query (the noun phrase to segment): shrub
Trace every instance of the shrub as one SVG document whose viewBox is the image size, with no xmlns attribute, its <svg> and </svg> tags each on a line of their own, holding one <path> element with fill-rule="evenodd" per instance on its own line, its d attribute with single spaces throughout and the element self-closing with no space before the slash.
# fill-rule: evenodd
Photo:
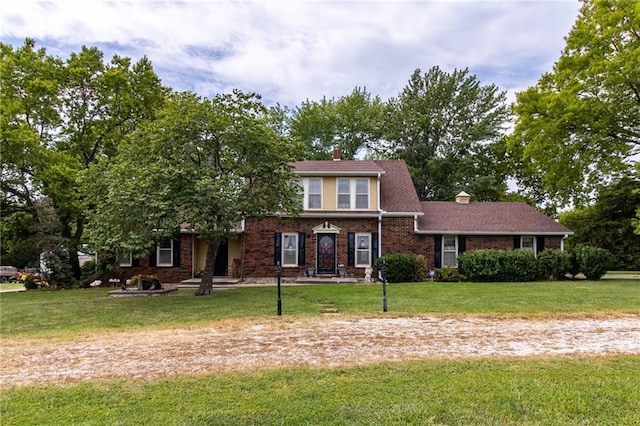
<svg viewBox="0 0 640 426">
<path fill-rule="evenodd" d="M 423 280 L 423 276 L 424 260 L 422 256 L 400 253 L 394 253 L 392 254 L 387 254 L 377 259 L 376 258 L 375 267 L 379 270 L 381 269 L 383 260 L 386 262 L 387 274 L 387 282 L 391 283 L 404 282 L 418 282 Z"/>
<path fill-rule="evenodd" d="M 605 249 L 596 247 L 584 246 L 579 249 L 580 266 L 580 270 L 588 280 L 599 280 L 610 268 L 614 263 L 613 257 L 609 251 Z"/>
<path fill-rule="evenodd" d="M 571 271 L 571 263 L 570 254 L 564 251 L 553 249 L 546 249 L 538 254 L 538 259 L 540 266 L 541 274 L 545 279 L 552 280 L 560 280 L 564 278 L 566 274 Z"/>
<path fill-rule="evenodd" d="M 92 282 L 98 280 L 104 283 L 109 283 L 113 279 L 120 279 L 121 275 L 121 271 L 119 266 L 115 257 L 111 256 L 99 256 L 98 262 L 91 260 L 85 262 L 81 267 L 80 287 L 90 287 Z"/>
<path fill-rule="evenodd" d="M 41 259 L 44 266 L 43 277 L 51 287 L 64 288 L 71 288 L 75 283 L 75 278 L 73 275 L 69 259 L 68 251 L 63 248 L 59 247 L 51 251 L 43 253 Z"/>
<path fill-rule="evenodd" d="M 539 275 L 539 268 L 538 263 L 534 255 L 530 251 L 524 250 L 507 250 L 485 249 L 465 252 L 459 255 L 458 260 L 458 267 L 461 273 L 465 275 L 470 281 L 489 282 L 524 281 L 533 281 L 537 279 Z"/>
<path fill-rule="evenodd" d="M 460 282 L 465 281 L 466 277 L 456 268 L 450 267 L 442 267 L 444 268 L 439 268 L 435 270 L 436 275 L 435 276 L 435 280 L 441 282 Z"/>
<path fill-rule="evenodd" d="M 497 281 L 500 276 L 501 266 L 499 256 L 500 250 L 483 249 L 479 250 L 469 251 L 462 253 L 458 256 L 458 267 L 459 271 L 472 281 L 478 281 L 482 282 Z"/>
</svg>

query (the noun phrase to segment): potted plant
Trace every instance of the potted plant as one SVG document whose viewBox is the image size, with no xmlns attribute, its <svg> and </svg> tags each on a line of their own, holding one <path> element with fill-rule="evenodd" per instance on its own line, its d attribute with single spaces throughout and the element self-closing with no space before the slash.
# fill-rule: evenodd
<svg viewBox="0 0 640 426">
<path fill-rule="evenodd" d="M 346 276 L 346 269 L 343 263 L 338 265 L 338 269 L 340 277 L 341 278 L 345 278 Z"/>
<path fill-rule="evenodd" d="M 313 277 L 315 274 L 315 268 L 313 267 L 308 267 L 307 270 L 308 277 Z"/>
</svg>

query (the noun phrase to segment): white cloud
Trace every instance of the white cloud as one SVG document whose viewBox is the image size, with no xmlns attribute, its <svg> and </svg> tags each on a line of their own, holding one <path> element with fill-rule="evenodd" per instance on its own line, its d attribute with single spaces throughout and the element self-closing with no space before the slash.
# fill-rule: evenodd
<svg viewBox="0 0 640 426">
<path fill-rule="evenodd" d="M 345 95 L 356 86 L 364 86 L 384 99 L 399 94 L 416 67 L 425 71 L 435 64 L 446 70 L 467 67 L 485 83 L 494 83 L 504 90 L 521 90 L 535 83 L 543 72 L 550 70 L 564 45 L 564 39 L 575 20 L 580 4 L 575 1 L 356 1 L 197 1 L 175 2 L 135 1 L 67 1 L 45 2 L 24 0 L 4 3 L 0 15 L 0 40 L 17 46 L 26 36 L 34 39 L 51 53 L 64 58 L 84 45 L 97 46 L 109 57 L 114 53 L 138 59 L 143 55 L 148 56 L 164 83 L 178 90 L 191 90 L 207 96 L 234 88 L 262 93 L 267 101 L 297 106 L 302 100 Z"/>
</svg>

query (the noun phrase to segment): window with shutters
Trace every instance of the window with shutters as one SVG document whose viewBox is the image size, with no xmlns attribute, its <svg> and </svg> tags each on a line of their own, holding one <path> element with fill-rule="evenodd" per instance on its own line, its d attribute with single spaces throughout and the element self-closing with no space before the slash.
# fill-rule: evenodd
<svg viewBox="0 0 640 426">
<path fill-rule="evenodd" d="M 298 266 L 298 233 L 282 233 L 282 266 Z"/>
<path fill-rule="evenodd" d="M 156 253 L 157 255 L 157 266 L 162 267 L 173 267 L 173 240 L 168 239 L 158 244 Z"/>
<path fill-rule="evenodd" d="M 520 247 L 521 249 L 530 251 L 535 254 L 535 237 L 533 236 L 522 236 L 521 238 L 521 242 Z"/>
<path fill-rule="evenodd" d="M 130 252 L 124 252 L 124 251 L 118 253 L 117 258 L 119 266 L 124 267 L 131 267 L 133 264 L 132 253 Z"/>
<path fill-rule="evenodd" d="M 366 233 L 357 233 L 355 236 L 356 243 L 355 250 L 356 257 L 355 264 L 356 267 L 363 267 L 370 266 L 371 262 L 371 234 Z"/>
<path fill-rule="evenodd" d="M 442 237 L 442 267 L 457 267 L 457 240 L 456 236 L 446 236 L 448 235 Z"/>
</svg>

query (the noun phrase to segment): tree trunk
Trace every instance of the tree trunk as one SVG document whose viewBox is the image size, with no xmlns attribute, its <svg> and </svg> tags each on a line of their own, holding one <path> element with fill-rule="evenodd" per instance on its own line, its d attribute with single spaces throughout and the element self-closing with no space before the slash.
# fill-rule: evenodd
<svg viewBox="0 0 640 426">
<path fill-rule="evenodd" d="M 207 250 L 206 261 L 201 283 L 195 294 L 196 296 L 210 295 L 212 291 L 215 265 L 219 246 L 220 246 L 220 238 L 211 238 L 207 240 Z"/>
</svg>

